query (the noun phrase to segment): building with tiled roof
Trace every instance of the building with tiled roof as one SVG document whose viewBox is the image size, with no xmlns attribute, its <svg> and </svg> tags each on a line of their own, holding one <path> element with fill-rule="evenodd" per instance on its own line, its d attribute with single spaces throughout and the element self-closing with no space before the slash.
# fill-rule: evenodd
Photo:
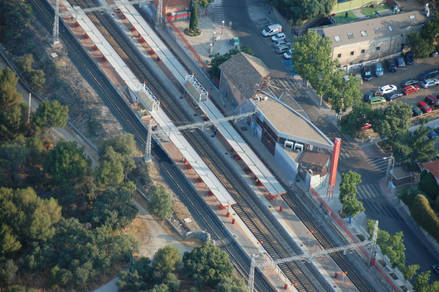
<svg viewBox="0 0 439 292">
<path fill-rule="evenodd" d="M 422 167 L 429 172 L 435 177 L 436 181 L 438 184 L 439 186 L 439 159 L 438 159 L 431 161 L 422 163 Z"/>
<path fill-rule="evenodd" d="M 234 55 L 227 61 L 220 65 L 221 74 L 220 77 L 220 90 L 228 99 L 232 101 L 238 106 L 247 100 L 252 98 L 255 96 L 256 92 L 263 84 L 263 82 L 268 80 L 270 71 L 262 61 L 256 57 L 241 52 L 235 55 Z"/>
<path fill-rule="evenodd" d="M 333 49 L 332 56 L 334 60 L 337 60 L 343 66 L 361 63 L 361 62 L 380 58 L 397 53 L 402 51 L 403 46 L 407 44 L 407 37 L 408 33 L 418 30 L 422 27 L 422 24 L 426 21 L 426 17 L 419 11 L 411 11 L 385 16 L 372 18 L 344 24 L 324 26 L 312 29 L 319 32 L 322 36 L 327 37 L 331 40 Z"/>
</svg>

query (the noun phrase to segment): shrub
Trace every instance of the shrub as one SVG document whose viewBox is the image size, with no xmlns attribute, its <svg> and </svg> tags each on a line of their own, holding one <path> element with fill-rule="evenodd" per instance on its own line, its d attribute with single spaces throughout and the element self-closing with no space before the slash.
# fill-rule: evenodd
<svg viewBox="0 0 439 292">
<path fill-rule="evenodd" d="M 439 243 L 439 218 L 431 207 L 429 202 L 427 198 L 422 194 L 418 194 L 415 198 L 412 205 L 410 209 L 412 216 L 420 226 L 421 226 L 435 238 Z"/>
<path fill-rule="evenodd" d="M 434 178 L 432 174 L 426 171 L 422 171 L 420 176 L 420 180 L 418 186 L 419 190 L 425 193 L 429 198 L 429 199 L 434 200 L 436 199 L 439 193 L 439 187 Z"/>
</svg>

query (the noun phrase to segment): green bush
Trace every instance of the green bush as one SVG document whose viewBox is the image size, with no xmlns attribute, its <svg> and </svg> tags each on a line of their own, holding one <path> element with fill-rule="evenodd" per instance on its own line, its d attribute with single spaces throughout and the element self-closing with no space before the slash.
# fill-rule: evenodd
<svg viewBox="0 0 439 292">
<path fill-rule="evenodd" d="M 422 171 L 420 176 L 420 180 L 418 186 L 419 190 L 423 192 L 432 200 L 436 200 L 437 197 L 439 193 L 439 187 L 435 180 L 435 179 L 432 174 L 426 171 Z"/>
<path fill-rule="evenodd" d="M 438 216 L 431 207 L 429 202 L 427 198 L 422 194 L 418 194 L 415 198 L 413 203 L 410 209 L 412 216 L 420 226 L 421 226 L 435 238 L 439 243 L 439 218 Z"/>
</svg>

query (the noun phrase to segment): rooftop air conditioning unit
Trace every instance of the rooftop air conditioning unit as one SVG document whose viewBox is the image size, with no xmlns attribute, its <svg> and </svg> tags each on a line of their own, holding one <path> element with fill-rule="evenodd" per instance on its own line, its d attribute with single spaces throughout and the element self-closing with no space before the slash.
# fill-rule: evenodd
<svg viewBox="0 0 439 292">
<path fill-rule="evenodd" d="M 294 149 L 294 152 L 303 152 L 304 146 L 303 144 L 299 143 L 296 142 L 293 149 Z"/>
<path fill-rule="evenodd" d="M 295 149 L 294 148 L 294 143 L 295 142 L 291 141 L 286 140 L 284 143 L 284 148 L 291 150 Z"/>
</svg>

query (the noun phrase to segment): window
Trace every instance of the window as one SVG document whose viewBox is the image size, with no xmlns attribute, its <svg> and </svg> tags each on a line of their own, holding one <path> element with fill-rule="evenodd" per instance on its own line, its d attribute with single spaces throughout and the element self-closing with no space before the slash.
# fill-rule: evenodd
<svg viewBox="0 0 439 292">
<path fill-rule="evenodd" d="M 348 38 L 349 39 L 353 39 L 354 38 L 354 34 L 353 33 L 349 33 L 347 34 Z"/>
<path fill-rule="evenodd" d="M 368 35 L 367 32 L 368 31 L 363 31 L 365 30 L 361 31 L 361 36 L 363 36 L 363 37 Z"/>
<path fill-rule="evenodd" d="M 337 56 L 338 58 L 342 58 L 340 57 L 342 56 L 340 52 Z"/>
<path fill-rule="evenodd" d="M 394 30 L 391 28 L 393 27 L 389 25 L 388 27 L 389 31 L 390 31 Z"/>
<path fill-rule="evenodd" d="M 337 35 L 335 37 L 334 35 L 334 39 L 337 43 L 338 42 L 342 39 L 339 38 L 341 37 Z"/>
<path fill-rule="evenodd" d="M 411 21 L 415 21 L 416 20 L 416 16 L 414 15 L 410 15 L 410 19 Z"/>
<path fill-rule="evenodd" d="M 354 51 L 351 51 L 350 54 L 352 57 L 354 55 Z"/>
<path fill-rule="evenodd" d="M 376 50 L 379 51 L 380 49 L 380 47 L 376 47 Z"/>
<path fill-rule="evenodd" d="M 363 55 L 365 53 L 365 49 L 362 49 L 361 52 Z"/>
</svg>

